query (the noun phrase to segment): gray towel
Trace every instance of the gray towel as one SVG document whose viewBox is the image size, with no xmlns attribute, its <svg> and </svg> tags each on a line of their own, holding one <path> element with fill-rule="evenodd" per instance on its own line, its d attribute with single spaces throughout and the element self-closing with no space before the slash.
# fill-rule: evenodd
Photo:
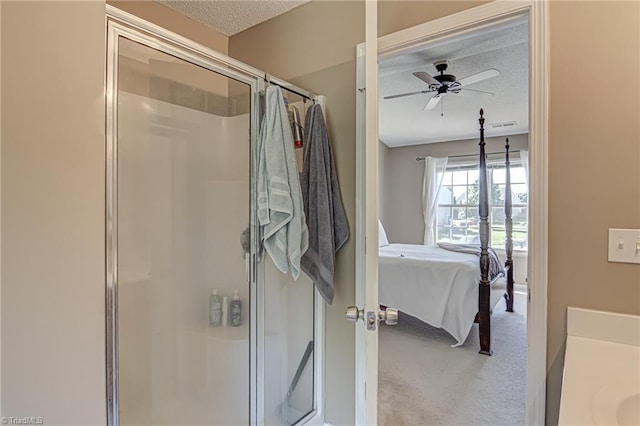
<svg viewBox="0 0 640 426">
<path fill-rule="evenodd" d="M 269 86 L 266 91 L 266 104 L 267 108 L 262 124 L 260 138 L 258 172 L 258 217 L 262 230 L 262 238 L 264 246 L 277 268 L 284 273 L 291 269 L 292 277 L 297 280 L 300 273 L 300 260 L 308 245 L 308 233 L 302 203 L 302 197 L 295 157 L 292 133 L 280 88 L 276 86 Z"/>
<path fill-rule="evenodd" d="M 473 254 L 479 257 L 481 253 L 481 249 L 479 245 L 471 244 L 457 244 L 443 242 L 437 243 L 438 247 L 451 251 L 464 253 Z M 504 270 L 502 264 L 493 248 L 489 247 L 488 249 L 489 259 L 489 278 L 491 279 L 500 274 L 504 275 Z"/>
<path fill-rule="evenodd" d="M 301 261 L 301 266 L 303 270 L 314 282 L 319 292 L 328 304 L 332 303 L 334 296 L 333 280 L 336 252 L 345 244 L 349 237 L 348 225 L 341 199 L 340 190 L 327 130 L 321 107 L 317 103 L 308 109 L 305 120 L 303 168 L 301 179 L 301 183 L 305 216 L 306 216 L 309 234 L 309 247 Z"/>
</svg>

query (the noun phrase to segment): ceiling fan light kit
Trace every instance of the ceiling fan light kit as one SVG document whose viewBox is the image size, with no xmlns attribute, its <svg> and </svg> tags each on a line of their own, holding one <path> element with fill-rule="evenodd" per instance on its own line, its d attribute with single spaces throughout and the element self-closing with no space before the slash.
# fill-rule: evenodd
<svg viewBox="0 0 640 426">
<path fill-rule="evenodd" d="M 449 74 L 444 74 L 450 64 L 445 59 L 441 61 L 437 61 L 433 64 L 436 69 L 440 74 L 433 77 L 442 85 L 448 85 L 452 84 L 456 82 L 456 76 Z"/>
</svg>

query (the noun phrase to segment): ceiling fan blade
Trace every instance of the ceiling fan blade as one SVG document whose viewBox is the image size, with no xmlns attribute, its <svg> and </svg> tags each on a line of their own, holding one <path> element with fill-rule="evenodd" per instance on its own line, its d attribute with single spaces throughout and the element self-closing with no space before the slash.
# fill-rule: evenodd
<svg viewBox="0 0 640 426">
<path fill-rule="evenodd" d="M 423 110 L 430 110 L 436 107 L 437 103 L 438 104 L 442 97 L 441 94 L 437 94 L 434 96 L 428 101 Z"/>
<path fill-rule="evenodd" d="M 393 99 L 403 97 L 416 95 L 421 94 L 431 93 L 435 91 L 429 90 L 422 90 L 424 91 L 419 91 L 401 94 L 388 96 L 387 96 L 382 99 Z"/>
<path fill-rule="evenodd" d="M 441 86 L 441 83 L 426 72 L 414 72 L 413 75 L 423 81 L 429 85 L 434 85 L 438 87 Z"/>
<path fill-rule="evenodd" d="M 494 95 L 494 93 L 480 90 L 474 89 L 470 89 L 465 87 L 465 88 L 458 89 L 461 93 L 464 92 L 472 92 L 485 95 L 492 96 Z"/>
<path fill-rule="evenodd" d="M 460 85 L 465 86 L 479 82 L 500 75 L 500 71 L 496 69 L 487 69 L 487 70 L 480 72 L 464 78 L 457 81 Z"/>
</svg>

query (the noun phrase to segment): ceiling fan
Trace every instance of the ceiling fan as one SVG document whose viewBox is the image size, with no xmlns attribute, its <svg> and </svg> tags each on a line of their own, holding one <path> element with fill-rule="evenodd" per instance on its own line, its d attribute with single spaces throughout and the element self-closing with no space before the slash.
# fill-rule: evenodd
<svg viewBox="0 0 640 426">
<path fill-rule="evenodd" d="M 454 75 L 444 73 L 450 64 L 447 60 L 438 61 L 433 64 L 440 75 L 432 76 L 425 72 L 414 72 L 413 75 L 429 85 L 428 90 L 425 90 L 394 95 L 384 97 L 384 99 L 391 99 L 422 94 L 435 93 L 425 105 L 424 110 L 432 110 L 447 94 L 461 94 L 465 92 L 470 92 L 492 96 L 494 93 L 474 89 L 470 89 L 466 86 L 500 75 L 500 71 L 496 69 L 492 68 L 486 70 L 458 80 Z"/>
</svg>

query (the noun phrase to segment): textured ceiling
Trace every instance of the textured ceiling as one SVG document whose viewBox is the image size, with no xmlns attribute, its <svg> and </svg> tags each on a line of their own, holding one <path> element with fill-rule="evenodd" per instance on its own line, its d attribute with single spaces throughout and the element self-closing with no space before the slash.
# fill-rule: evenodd
<svg viewBox="0 0 640 426">
<path fill-rule="evenodd" d="M 246 29 L 284 13 L 311 0 L 253 0 L 249 1 L 241 0 L 156 0 L 160 3 L 170 8 L 227 36 L 231 36 Z"/>
<path fill-rule="evenodd" d="M 514 21 L 507 24 L 472 33 L 453 39 L 432 43 L 417 51 L 393 57 L 381 59 L 379 63 L 379 115 L 380 139 L 389 147 L 478 138 L 478 109 L 484 108 L 486 121 L 485 125 L 487 137 L 509 135 L 528 132 L 528 26 L 526 21 Z M 385 96 L 428 89 L 428 85 L 411 74 L 416 71 L 425 71 L 433 76 L 437 74 L 432 62 L 444 59 L 451 63 L 446 73 L 455 75 L 459 79 L 492 68 L 498 69 L 501 75 L 464 87 L 495 93 L 491 96 L 473 93 L 448 95 L 432 110 L 422 110 L 433 94 L 422 94 L 401 98 L 385 100 Z M 515 120 L 516 126 L 503 129 L 493 128 L 489 124 Z"/>
</svg>

